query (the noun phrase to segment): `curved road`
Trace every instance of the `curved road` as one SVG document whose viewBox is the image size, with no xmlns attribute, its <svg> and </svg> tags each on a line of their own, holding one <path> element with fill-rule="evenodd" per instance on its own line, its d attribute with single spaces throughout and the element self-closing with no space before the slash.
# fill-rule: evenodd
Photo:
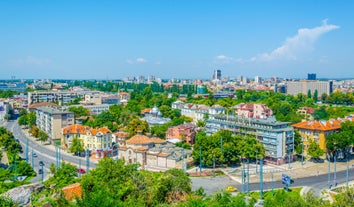
<svg viewBox="0 0 354 207">
<path fill-rule="evenodd" d="M 211 194 L 214 192 L 224 189 L 229 185 L 232 185 L 236 187 L 240 190 L 242 189 L 242 185 L 226 176 L 220 176 L 216 177 L 191 177 L 193 185 L 193 189 L 196 189 L 202 186 L 207 194 Z M 56 163 L 56 154 L 54 150 L 51 150 L 30 139 L 29 140 L 29 154 L 33 150 L 38 156 L 35 162 L 35 169 L 39 170 L 38 169 L 38 161 L 40 160 L 44 161 L 45 165 L 45 172 L 48 172 L 48 169 L 51 163 Z M 313 188 L 315 195 L 320 195 L 320 190 L 327 188 L 328 184 L 328 175 L 324 173 L 324 175 L 295 179 L 291 187 L 302 186 L 308 186 Z M 24 154 L 26 150 L 26 146 L 25 146 L 27 137 L 22 131 L 16 120 L 12 120 L 5 125 L 7 129 L 14 133 L 15 139 L 19 139 L 23 148 Z M 63 153 L 61 153 L 61 159 L 72 164 L 79 165 L 80 159 L 82 168 L 85 168 L 85 158 L 81 158 Z M 346 180 L 346 171 L 337 171 L 337 184 L 345 184 Z M 250 191 L 255 191 L 259 190 L 259 183 L 250 183 Z M 265 182 L 263 185 L 263 189 L 266 190 L 272 189 L 272 182 Z M 285 186 L 279 181 L 274 181 L 274 188 L 282 188 Z M 350 168 L 349 173 L 349 181 L 354 180 L 354 170 Z M 90 161 L 90 167 L 95 168 L 97 163 Z M 331 184 L 333 184 L 333 171 L 331 177 Z M 31 156 L 29 156 L 29 160 L 31 163 Z M 25 157 L 25 154 L 22 155 Z"/>
<path fill-rule="evenodd" d="M 56 154 L 55 149 L 51 150 L 46 147 L 41 145 L 39 142 L 35 141 L 28 137 L 28 143 L 29 161 L 31 164 L 32 160 L 32 151 L 38 155 L 34 159 L 34 166 L 36 171 L 38 172 L 39 166 L 38 164 L 40 160 L 44 162 L 45 165 L 44 168 L 45 175 L 47 175 L 49 171 L 49 167 L 51 163 L 56 163 Z M 19 140 L 22 146 L 23 153 L 21 154 L 24 159 L 25 157 L 27 136 L 23 132 L 20 125 L 18 125 L 17 120 L 12 120 L 5 124 L 6 128 L 13 133 L 14 137 Z M 61 161 L 69 162 L 75 165 L 79 166 L 81 161 L 81 167 L 86 169 L 86 158 L 80 158 L 76 156 L 69 155 L 61 151 L 60 156 Z M 89 165 L 91 169 L 96 167 L 96 163 L 90 161 Z M 37 179 L 32 180 L 32 182 L 38 181 L 38 177 Z"/>
</svg>

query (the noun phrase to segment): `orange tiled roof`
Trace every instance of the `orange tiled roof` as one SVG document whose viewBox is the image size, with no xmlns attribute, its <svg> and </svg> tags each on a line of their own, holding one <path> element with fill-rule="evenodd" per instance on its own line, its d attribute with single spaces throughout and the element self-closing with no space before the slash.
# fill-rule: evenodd
<svg viewBox="0 0 354 207">
<path fill-rule="evenodd" d="M 166 140 L 165 140 L 155 137 L 149 139 L 156 144 L 159 144 L 166 143 Z"/>
<path fill-rule="evenodd" d="M 87 126 L 80 125 L 76 124 L 73 125 L 69 126 L 68 126 L 64 128 L 63 129 L 63 133 L 64 135 L 69 134 L 86 134 L 86 133 L 90 128 Z"/>
<path fill-rule="evenodd" d="M 82 196 L 82 188 L 80 184 L 81 183 L 74 183 L 76 184 L 72 184 L 63 188 L 62 189 L 63 192 L 65 196 L 66 200 L 76 199 L 75 198 L 77 197 L 81 198 Z"/>
<path fill-rule="evenodd" d="M 37 108 L 46 106 L 49 107 L 53 107 L 60 108 L 60 106 L 54 103 L 50 102 L 41 102 L 39 103 L 35 103 L 28 106 L 28 109 L 37 109 Z"/>
<path fill-rule="evenodd" d="M 145 135 L 138 135 L 140 134 L 136 135 L 132 137 L 125 142 L 128 144 L 147 144 L 153 142 L 150 138 Z"/>
<path fill-rule="evenodd" d="M 149 108 L 144 108 L 146 109 L 141 110 L 141 114 L 143 114 L 150 113 L 151 109 Z"/>
<path fill-rule="evenodd" d="M 314 120 L 316 121 L 308 121 L 302 122 L 292 125 L 295 128 L 312 130 L 325 131 L 330 131 L 340 129 L 341 120 L 334 120 L 324 121 L 320 121 Z"/>
<path fill-rule="evenodd" d="M 92 135 L 95 135 L 100 132 L 103 134 L 113 133 L 108 129 L 109 128 L 103 127 L 101 128 L 95 129 L 91 129 L 90 131 Z"/>
</svg>

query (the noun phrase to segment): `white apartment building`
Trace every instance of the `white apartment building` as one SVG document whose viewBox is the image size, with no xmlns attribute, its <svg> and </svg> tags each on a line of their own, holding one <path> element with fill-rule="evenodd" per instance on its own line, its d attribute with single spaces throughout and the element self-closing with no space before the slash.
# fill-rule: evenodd
<svg viewBox="0 0 354 207">
<path fill-rule="evenodd" d="M 318 95 L 318 97 L 322 97 L 320 96 L 324 93 L 328 95 L 330 95 L 333 91 L 333 82 L 331 81 L 296 81 L 298 82 L 292 81 L 294 82 L 287 82 L 287 94 L 294 95 L 296 95 L 300 93 L 307 95 L 307 94 L 310 89 L 312 96 L 317 89 Z"/>
<path fill-rule="evenodd" d="M 28 95 L 28 105 L 41 102 L 57 102 L 62 105 L 62 104 L 66 104 L 76 99 L 76 98 L 80 98 L 85 99 L 85 95 L 90 94 L 98 94 L 101 92 L 95 91 L 39 91 L 35 92 L 29 92 Z"/>
</svg>

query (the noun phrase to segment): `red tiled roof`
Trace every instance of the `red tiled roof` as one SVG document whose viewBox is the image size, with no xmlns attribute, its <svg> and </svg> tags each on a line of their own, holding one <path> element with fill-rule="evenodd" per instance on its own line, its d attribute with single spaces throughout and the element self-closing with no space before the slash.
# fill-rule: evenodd
<svg viewBox="0 0 354 207">
<path fill-rule="evenodd" d="M 126 141 L 127 144 L 147 144 L 152 142 L 152 140 L 150 140 L 150 138 L 145 135 L 143 135 L 137 134 Z"/>
<path fill-rule="evenodd" d="M 101 127 L 103 128 L 91 129 L 90 131 L 92 135 L 95 135 L 100 132 L 103 134 L 113 133 L 107 128 L 105 127 Z"/>
<path fill-rule="evenodd" d="M 50 102 L 41 102 L 39 103 L 35 103 L 28 106 L 28 109 L 36 109 L 38 108 L 47 106 L 48 107 L 53 107 L 60 108 L 60 106 L 54 103 Z"/>
<path fill-rule="evenodd" d="M 69 134 L 86 134 L 87 131 L 90 130 L 90 127 L 76 124 L 70 126 L 68 126 L 64 128 L 63 129 L 63 133 L 64 135 Z"/>
<path fill-rule="evenodd" d="M 295 128 L 313 130 L 324 131 L 328 131 L 340 129 L 341 120 L 320 121 L 315 120 L 316 121 L 308 121 L 302 122 L 292 125 Z"/>
<path fill-rule="evenodd" d="M 144 108 L 146 109 L 141 110 L 141 114 L 143 114 L 150 113 L 151 109 L 149 108 Z"/>
<path fill-rule="evenodd" d="M 71 200 L 76 198 L 77 197 L 81 198 L 82 196 L 82 187 L 80 183 L 74 183 L 76 184 L 72 184 L 63 188 L 62 189 L 63 193 L 64 193 L 66 201 L 67 200 Z"/>
</svg>

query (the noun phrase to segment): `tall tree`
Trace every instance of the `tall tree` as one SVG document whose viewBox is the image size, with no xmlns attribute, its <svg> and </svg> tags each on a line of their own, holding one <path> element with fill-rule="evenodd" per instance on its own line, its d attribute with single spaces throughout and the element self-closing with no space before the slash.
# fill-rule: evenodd
<svg viewBox="0 0 354 207">
<path fill-rule="evenodd" d="M 308 155 L 312 158 L 321 158 L 319 157 L 323 156 L 324 152 L 320 147 L 318 143 L 317 143 L 312 140 L 311 139 L 308 149 Z"/>
<path fill-rule="evenodd" d="M 318 101 L 318 93 L 317 88 L 314 92 L 313 97 L 314 102 L 317 103 Z"/>
<path fill-rule="evenodd" d="M 72 144 L 69 149 L 70 151 L 71 152 L 75 154 L 76 156 L 79 153 L 84 151 L 84 147 L 82 143 L 78 138 L 77 136 L 74 136 L 72 142 Z"/>
<path fill-rule="evenodd" d="M 311 92 L 310 88 L 307 93 L 307 98 L 312 98 Z"/>
</svg>

